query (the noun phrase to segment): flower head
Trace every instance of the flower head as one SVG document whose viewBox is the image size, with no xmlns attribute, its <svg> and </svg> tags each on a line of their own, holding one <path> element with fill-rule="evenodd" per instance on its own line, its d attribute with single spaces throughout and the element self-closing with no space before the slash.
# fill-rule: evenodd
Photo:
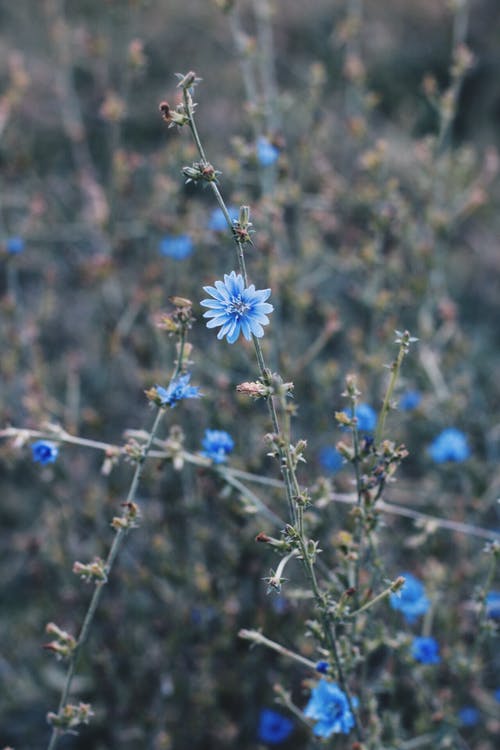
<svg viewBox="0 0 500 750">
<path fill-rule="evenodd" d="M 500 592 L 492 591 L 487 594 L 485 602 L 486 604 L 486 612 L 487 616 L 493 619 L 500 619 Z"/>
<path fill-rule="evenodd" d="M 393 609 L 401 611 L 407 622 L 411 624 L 421 615 L 425 613 L 429 607 L 429 601 L 425 593 L 425 589 L 421 581 L 410 573 L 406 572 L 401 574 L 405 579 L 405 582 L 400 592 L 390 595 L 390 604 Z"/>
<path fill-rule="evenodd" d="M 377 416 L 375 411 L 369 404 L 361 403 L 356 406 L 357 429 L 361 432 L 371 432 L 375 429 L 377 421 Z M 349 418 L 353 418 L 352 409 L 348 408 L 343 411 Z"/>
<path fill-rule="evenodd" d="M 278 744 L 287 739 L 293 730 L 293 723 L 290 719 L 271 709 L 262 709 L 260 713 L 258 732 L 258 739 L 262 742 L 273 744 Z"/>
<path fill-rule="evenodd" d="M 313 731 L 315 735 L 326 738 L 335 733 L 348 734 L 355 724 L 354 717 L 350 709 L 346 694 L 334 683 L 321 679 L 312 691 L 311 697 L 303 712 L 305 716 L 316 721 Z"/>
<path fill-rule="evenodd" d="M 322 674 L 327 674 L 330 668 L 330 666 L 328 662 L 324 660 L 321 660 L 316 663 L 315 667 L 316 671 Z"/>
<path fill-rule="evenodd" d="M 175 260 L 183 260 L 190 256 L 193 250 L 193 241 L 189 235 L 165 235 L 160 242 L 159 248 L 160 252 L 163 256 L 172 258 Z"/>
<path fill-rule="evenodd" d="M 224 282 L 216 281 L 214 286 L 207 286 L 203 288 L 214 299 L 206 299 L 201 302 L 202 306 L 210 308 L 203 316 L 210 319 L 207 324 L 207 328 L 220 327 L 217 338 L 221 339 L 226 336 L 229 343 L 234 343 L 238 338 L 241 332 L 247 340 L 251 340 L 252 336 L 259 338 L 264 335 L 263 325 L 267 325 L 269 321 L 267 314 L 273 312 L 273 306 L 266 302 L 271 293 L 271 289 L 257 290 L 253 284 L 245 288 L 243 277 L 233 271 L 228 275 L 224 274 Z"/>
<path fill-rule="evenodd" d="M 213 430 L 207 429 L 202 443 L 203 450 L 202 455 L 212 460 L 216 464 L 224 463 L 227 457 L 232 451 L 234 447 L 234 442 L 231 436 L 226 431 Z"/>
<path fill-rule="evenodd" d="M 337 449 L 332 446 L 325 446 L 320 449 L 318 457 L 322 468 L 329 472 L 334 473 L 338 472 L 344 466 L 344 461 L 342 456 Z"/>
<path fill-rule="evenodd" d="M 479 711 L 476 707 L 472 706 L 463 706 L 458 712 L 458 717 L 462 725 L 466 727 L 473 727 L 478 723 L 480 715 Z"/>
<path fill-rule="evenodd" d="M 423 664 L 438 664 L 441 660 L 439 653 L 439 645 L 435 639 L 431 637 L 414 637 L 412 645 L 412 655 L 415 660 Z"/>
<path fill-rule="evenodd" d="M 191 377 L 191 373 L 186 373 L 174 379 L 166 388 L 156 385 L 155 388 L 155 401 L 162 407 L 170 406 L 172 409 L 181 399 L 200 398 L 202 394 L 199 393 L 199 387 L 189 385 Z"/>
<path fill-rule="evenodd" d="M 399 400 L 398 406 L 401 411 L 410 411 L 416 409 L 419 405 L 422 399 L 422 395 L 420 392 L 413 390 L 409 390 L 402 394 Z"/>
<path fill-rule="evenodd" d="M 216 208 L 211 212 L 208 224 L 208 228 L 213 231 L 217 231 L 222 232 L 228 229 L 226 218 L 221 208 Z M 236 206 L 230 205 L 227 209 L 232 222 L 236 222 L 239 217 L 239 210 Z"/>
<path fill-rule="evenodd" d="M 7 239 L 5 244 L 7 252 L 12 255 L 16 255 L 22 253 L 25 247 L 25 240 L 21 237 L 15 236 Z"/>
<path fill-rule="evenodd" d="M 431 444 L 429 448 L 429 453 L 431 457 L 436 463 L 455 462 L 461 462 L 470 457 L 470 450 L 466 435 L 456 428 L 447 428 L 438 435 Z"/>
<path fill-rule="evenodd" d="M 51 442 L 43 440 L 38 440 L 31 445 L 33 460 L 43 465 L 56 462 L 59 450 L 58 446 Z"/>
<path fill-rule="evenodd" d="M 261 166 L 266 167 L 275 163 L 279 157 L 279 151 L 266 137 L 259 137 L 257 141 L 256 148 L 257 160 Z"/>
</svg>

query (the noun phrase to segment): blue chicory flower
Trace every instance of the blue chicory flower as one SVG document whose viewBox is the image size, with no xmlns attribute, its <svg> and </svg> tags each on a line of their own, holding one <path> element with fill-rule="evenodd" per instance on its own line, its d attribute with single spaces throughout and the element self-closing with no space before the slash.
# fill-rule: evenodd
<svg viewBox="0 0 500 750">
<path fill-rule="evenodd" d="M 409 411 L 413 410 L 417 408 L 421 402 L 422 398 L 422 394 L 420 392 L 413 390 L 409 390 L 402 394 L 399 400 L 398 404 L 400 411 Z"/>
<path fill-rule="evenodd" d="M 56 462 L 59 451 L 58 446 L 51 442 L 43 440 L 38 440 L 31 445 L 33 460 L 43 465 Z"/>
<path fill-rule="evenodd" d="M 425 588 L 420 580 L 407 571 L 401 574 L 405 578 L 405 582 L 401 590 L 397 593 L 391 594 L 389 598 L 390 606 L 395 610 L 401 611 L 406 621 L 411 624 L 421 615 L 425 614 L 429 607 L 429 601 L 425 593 Z"/>
<path fill-rule="evenodd" d="M 344 466 L 344 460 L 341 454 L 332 446 L 325 446 L 320 449 L 318 456 L 322 468 L 331 473 L 336 473 Z"/>
<path fill-rule="evenodd" d="M 20 254 L 24 251 L 25 247 L 25 242 L 23 238 L 16 236 L 6 239 L 6 249 L 9 254 L 14 255 Z"/>
<path fill-rule="evenodd" d="M 177 260 L 184 260 L 192 254 L 193 250 L 193 243 L 192 238 L 188 235 L 166 235 L 160 240 L 159 250 L 162 255 Z"/>
<path fill-rule="evenodd" d="M 329 670 L 330 666 L 328 662 L 323 660 L 321 660 L 316 663 L 315 667 L 316 671 L 322 674 L 327 674 Z"/>
<path fill-rule="evenodd" d="M 438 664 L 441 660 L 439 653 L 439 645 L 435 639 L 431 637 L 414 637 L 412 645 L 412 655 L 415 660 L 423 664 Z"/>
<path fill-rule="evenodd" d="M 466 435 L 456 428 L 447 428 L 440 433 L 434 440 L 429 447 L 429 453 L 431 457 L 436 463 L 455 462 L 461 462 L 470 457 L 470 450 Z"/>
<path fill-rule="evenodd" d="M 279 744 L 288 738 L 293 730 L 293 723 L 290 719 L 271 709 L 262 709 L 260 713 L 258 731 L 258 739 L 262 742 L 270 744 Z"/>
<path fill-rule="evenodd" d="M 190 386 L 191 373 L 186 373 L 174 379 L 166 388 L 156 385 L 155 387 L 156 393 L 162 407 L 168 406 L 172 408 L 182 399 L 197 398 L 201 397 L 198 386 Z"/>
<path fill-rule="evenodd" d="M 208 228 L 213 231 L 223 232 L 228 230 L 227 222 L 224 213 L 220 207 L 213 210 L 210 215 L 208 223 Z M 230 205 L 227 209 L 232 222 L 238 221 L 239 217 L 239 210 L 236 206 Z"/>
<path fill-rule="evenodd" d="M 232 451 L 234 447 L 234 442 L 231 436 L 226 431 L 213 430 L 207 429 L 202 443 L 203 450 L 202 455 L 210 459 L 216 464 L 224 463 L 227 457 Z"/>
<path fill-rule="evenodd" d="M 487 616 L 493 619 L 500 619 L 500 592 L 492 591 L 487 594 L 485 602 L 486 604 L 486 612 Z"/>
<path fill-rule="evenodd" d="M 221 339 L 226 335 L 228 343 L 232 344 L 237 340 L 241 332 L 247 340 L 251 340 L 252 336 L 259 338 L 264 335 L 263 325 L 267 325 L 269 321 L 267 314 L 273 311 L 273 306 L 266 302 L 271 293 L 271 289 L 257 290 L 253 284 L 245 288 L 243 277 L 233 271 L 228 275 L 224 274 L 224 282 L 216 281 L 214 286 L 207 286 L 202 288 L 214 299 L 206 299 L 200 302 L 202 306 L 209 308 L 203 317 L 212 319 L 207 322 L 207 328 L 221 327 L 216 338 Z"/>
<path fill-rule="evenodd" d="M 478 722 L 480 717 L 480 713 L 478 709 L 473 706 L 463 706 L 458 712 L 458 717 L 462 725 L 466 727 L 471 727 L 475 726 Z"/>
<path fill-rule="evenodd" d="M 279 151 L 266 137 L 259 137 L 257 140 L 256 149 L 257 159 L 260 165 L 266 167 L 275 163 L 279 157 Z"/>
<path fill-rule="evenodd" d="M 357 428 L 359 432 L 371 432 L 375 430 L 377 419 L 376 411 L 369 405 L 364 403 L 359 403 L 356 408 Z M 352 416 L 352 410 L 348 408 L 343 411 L 350 419 Z"/>
<path fill-rule="evenodd" d="M 316 721 L 313 731 L 316 736 L 327 738 L 338 733 L 348 734 L 355 724 L 354 717 L 350 709 L 347 697 L 337 684 L 321 679 L 312 690 L 310 699 L 304 710 L 304 715 Z"/>
</svg>

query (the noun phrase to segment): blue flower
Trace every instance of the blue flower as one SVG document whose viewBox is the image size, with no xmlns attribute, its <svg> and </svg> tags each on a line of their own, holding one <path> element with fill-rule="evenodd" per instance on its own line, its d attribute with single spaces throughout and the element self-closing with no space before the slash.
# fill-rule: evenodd
<svg viewBox="0 0 500 750">
<path fill-rule="evenodd" d="M 431 637 L 415 637 L 412 644 L 412 655 L 415 660 L 423 664 L 438 664 L 441 660 L 439 653 L 439 645 L 435 639 Z"/>
<path fill-rule="evenodd" d="M 263 742 L 271 744 L 279 744 L 288 738 L 293 730 L 293 722 L 289 719 L 281 714 L 271 709 L 262 709 L 260 713 L 258 732 L 258 739 Z"/>
<path fill-rule="evenodd" d="M 487 594 L 485 602 L 486 602 L 486 612 L 487 616 L 493 619 L 500 619 L 500 592 L 492 591 Z"/>
<path fill-rule="evenodd" d="M 202 306 L 210 308 L 203 316 L 210 319 L 207 324 L 207 328 L 221 327 L 216 338 L 221 339 L 225 336 L 230 344 L 234 343 L 238 338 L 241 332 L 247 340 L 251 340 L 252 335 L 260 339 L 264 334 L 263 325 L 267 325 L 269 321 L 267 314 L 273 311 L 273 306 L 266 302 L 271 293 L 271 289 L 257 290 L 253 284 L 245 288 L 243 277 L 233 271 L 229 275 L 224 274 L 224 282 L 216 280 L 214 288 L 210 285 L 202 288 L 215 299 L 206 299 L 201 302 Z"/>
<path fill-rule="evenodd" d="M 498 688 L 493 692 L 496 701 L 500 703 L 500 688 Z"/>
<path fill-rule="evenodd" d="M 458 712 L 458 717 L 462 725 L 468 727 L 472 727 L 476 725 L 479 721 L 480 713 L 478 709 L 472 706 L 463 706 Z"/>
<path fill-rule="evenodd" d="M 316 671 L 322 674 L 327 674 L 329 670 L 329 664 L 327 661 L 321 660 L 316 663 L 315 667 Z"/>
<path fill-rule="evenodd" d="M 356 407 L 357 429 L 361 432 L 370 432 L 375 429 L 377 421 L 377 416 L 375 410 L 368 404 L 361 403 Z M 343 411 L 350 419 L 352 416 L 352 410 L 348 408 Z"/>
<path fill-rule="evenodd" d="M 200 398 L 202 394 L 199 393 L 199 387 L 188 385 L 191 378 L 191 373 L 186 373 L 174 379 L 166 388 L 156 385 L 155 388 L 157 397 L 159 401 L 159 405 L 163 407 L 169 406 L 173 408 L 179 400 L 191 398 Z"/>
<path fill-rule="evenodd" d="M 231 436 L 226 431 L 213 430 L 207 429 L 202 444 L 203 449 L 202 455 L 212 460 L 216 465 L 226 461 L 227 455 L 231 453 L 234 447 L 234 442 Z"/>
<path fill-rule="evenodd" d="M 342 455 L 332 446 L 323 446 L 319 452 L 319 461 L 323 469 L 324 469 L 332 473 L 336 473 L 343 467 L 344 463 Z"/>
<path fill-rule="evenodd" d="M 38 440 L 31 445 L 33 460 L 43 465 L 56 462 L 59 450 L 58 446 L 53 443 L 43 440 Z"/>
<path fill-rule="evenodd" d="M 259 137 L 257 141 L 256 148 L 257 160 L 261 166 L 266 167 L 275 163 L 279 157 L 279 151 L 266 137 Z"/>
<path fill-rule="evenodd" d="M 228 230 L 228 225 L 224 214 L 221 208 L 216 208 L 211 212 L 208 224 L 208 228 L 213 231 L 217 231 L 222 232 Z M 228 212 L 233 223 L 239 219 L 239 209 L 235 206 L 231 205 L 227 207 Z"/>
<path fill-rule="evenodd" d="M 393 609 L 401 611 L 407 622 L 411 624 L 421 615 L 425 614 L 429 607 L 429 601 L 426 595 L 422 582 L 410 573 L 406 572 L 400 574 L 405 578 L 405 582 L 399 593 L 390 594 L 390 604 Z"/>
<path fill-rule="evenodd" d="M 422 399 L 422 395 L 420 392 L 412 390 L 407 391 L 400 397 L 398 405 L 401 411 L 410 411 L 416 409 L 419 405 Z"/>
<path fill-rule="evenodd" d="M 456 428 L 447 428 L 438 435 L 430 445 L 429 450 L 431 457 L 436 463 L 455 462 L 461 462 L 470 457 L 470 450 L 466 435 Z"/>
<path fill-rule="evenodd" d="M 356 722 L 350 709 L 346 694 L 334 683 L 321 679 L 312 691 L 310 700 L 304 710 L 304 715 L 316 721 L 313 731 L 315 735 L 326 738 L 336 733 L 348 734 Z"/>
<path fill-rule="evenodd" d="M 172 258 L 176 260 L 183 260 L 189 257 L 193 251 L 193 241 L 189 235 L 165 235 L 160 242 L 159 248 L 160 252 L 163 256 Z"/>
<path fill-rule="evenodd" d="M 25 247 L 25 243 L 24 239 L 20 237 L 15 236 L 7 239 L 6 242 L 6 249 L 9 254 L 14 255 L 20 254 L 24 251 Z"/>
</svg>

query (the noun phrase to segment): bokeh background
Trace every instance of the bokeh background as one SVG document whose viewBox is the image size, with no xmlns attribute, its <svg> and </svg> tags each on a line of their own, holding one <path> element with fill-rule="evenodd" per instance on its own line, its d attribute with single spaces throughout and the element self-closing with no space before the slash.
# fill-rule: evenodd
<svg viewBox="0 0 500 750">
<path fill-rule="evenodd" d="M 204 328 L 199 303 L 202 287 L 236 267 L 231 237 L 215 228 L 211 191 L 186 183 L 180 169 L 198 158 L 186 129 L 168 129 L 157 111 L 165 98 L 174 106 L 179 96 L 174 73 L 194 70 L 203 80 L 196 91 L 199 130 L 211 162 L 223 172 L 219 183 L 229 205 L 250 204 L 256 245 L 247 251 L 249 273 L 257 288 L 271 287 L 275 311 L 263 342 L 272 367 L 295 384 L 295 435 L 308 440 L 307 461 L 299 473 L 304 486 L 318 488 L 318 475 L 339 493 L 353 489 L 348 467 L 333 467 L 320 458 L 342 438 L 332 415 L 345 405 L 341 395 L 346 374 L 356 372 L 364 402 L 380 407 L 388 372 L 383 367 L 395 356 L 394 329 L 409 329 L 419 340 L 405 362 L 398 398 L 408 391 L 419 392 L 417 407 L 389 417 L 390 437 L 405 443 L 411 453 L 386 499 L 421 511 L 485 528 L 499 529 L 500 453 L 498 147 L 500 146 L 500 21 L 497 1 L 0 0 L 0 425 L 35 428 L 60 423 L 69 433 L 122 445 L 126 429 L 147 429 L 150 418 L 144 390 L 155 383 L 165 384 L 175 356 L 173 341 L 154 325 L 170 295 L 178 294 L 194 300 L 193 379 L 205 395 L 168 413 L 163 435 L 176 423 L 184 430 L 186 448 L 199 451 L 205 427 L 229 431 L 237 443 L 231 465 L 277 478 L 262 436 L 270 430 L 264 407 L 235 394 L 235 384 L 256 378 L 251 348 L 240 342 L 232 348 Z M 241 627 L 260 627 L 272 638 L 311 654 L 311 639 L 304 639 L 303 620 L 309 615 L 297 597 L 268 597 L 263 579 L 277 560 L 253 540 L 260 530 L 275 530 L 207 471 L 152 464 L 140 489 L 142 528 L 130 535 L 100 607 L 74 695 L 91 702 L 97 716 L 79 736 L 62 739 L 61 748 L 255 748 L 260 710 L 273 705 L 273 683 L 282 683 L 300 706 L 308 694 L 300 669 L 263 649 L 251 649 L 236 636 Z M 48 738 L 45 714 L 57 705 L 64 670 L 42 649 L 49 620 L 76 632 L 91 594 L 71 571 L 73 561 L 106 555 L 112 535 L 109 523 L 124 498 L 132 467 L 122 460 L 108 476 L 101 472 L 102 454 L 75 446 L 65 446 L 54 466 L 33 464 L 29 447 L 2 440 L 0 505 L 0 745 L 39 750 Z M 454 656 L 433 689 L 452 714 L 467 703 L 484 712 L 478 725 L 467 729 L 470 747 L 494 748 L 499 728 L 486 692 L 499 687 L 493 647 L 485 646 L 482 675 L 469 675 L 461 661 L 474 637 L 474 590 L 485 581 L 484 540 L 387 515 L 379 533 L 388 573 L 412 568 L 432 583 L 441 631 L 453 637 Z M 311 508 L 309 524 L 321 540 L 329 564 L 337 564 L 339 530 L 351 527 L 345 505 Z M 472 456 L 463 464 L 436 464 L 428 453 L 428 444 L 449 425 L 464 431 Z M 194 250 L 182 260 L 161 253 L 162 239 L 188 234 Z M 420 731 L 411 708 L 411 684 L 397 699 L 407 703 L 400 719 L 404 736 Z M 257 137 L 265 137 L 280 154 L 270 168 L 258 162 Z M 308 747 L 307 733 L 299 726 L 283 747 Z M 388 717 L 402 711 L 389 686 L 382 702 Z M 279 492 L 266 488 L 265 503 L 285 514 Z"/>
</svg>

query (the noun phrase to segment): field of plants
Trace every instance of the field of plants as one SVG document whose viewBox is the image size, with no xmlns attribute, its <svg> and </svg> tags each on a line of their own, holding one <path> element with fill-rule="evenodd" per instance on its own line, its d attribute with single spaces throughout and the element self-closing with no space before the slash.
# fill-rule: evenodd
<svg viewBox="0 0 500 750">
<path fill-rule="evenodd" d="M 499 239 L 500 25 L 497 0 L 378 0 L 110 0 L 0 0 L 0 749 L 5 750 L 319 750 L 496 750 L 500 741 L 500 329 Z"/>
</svg>

